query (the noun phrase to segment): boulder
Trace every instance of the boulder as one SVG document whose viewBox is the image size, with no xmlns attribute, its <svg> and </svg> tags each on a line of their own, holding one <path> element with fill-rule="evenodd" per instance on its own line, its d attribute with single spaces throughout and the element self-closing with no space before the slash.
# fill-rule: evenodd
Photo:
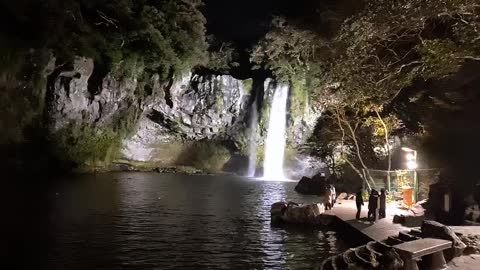
<svg viewBox="0 0 480 270">
<path fill-rule="evenodd" d="M 465 235 L 459 236 L 463 243 L 464 242 L 466 244 L 467 248 L 464 250 L 463 255 L 478 254 L 480 254 L 480 235 L 476 235 L 470 234 L 469 235 Z"/>
<path fill-rule="evenodd" d="M 303 176 L 296 186 L 295 189 L 296 192 L 306 195 L 317 195 L 321 196 L 324 195 L 327 190 L 327 182 L 325 177 L 320 175 L 316 175 L 312 178 L 304 177 Z"/>
<path fill-rule="evenodd" d="M 451 228 L 440 223 L 435 221 L 425 220 L 421 227 L 422 237 L 425 238 L 429 237 L 430 238 L 434 238 L 448 240 L 453 242 L 452 249 L 446 250 L 445 254 L 447 259 L 450 260 L 455 257 L 461 256 L 466 246 L 455 233 Z"/>
<path fill-rule="evenodd" d="M 400 224 L 406 223 L 405 222 L 405 216 L 403 215 L 394 215 L 393 219 L 393 223 Z"/>
<path fill-rule="evenodd" d="M 272 205 L 270 210 L 271 216 L 272 224 L 288 223 L 297 224 L 305 224 L 312 225 L 318 223 L 318 218 L 323 212 L 323 208 L 321 208 L 319 204 L 298 204 L 291 202 L 287 203 L 283 202 L 277 202 Z"/>
<path fill-rule="evenodd" d="M 392 247 L 381 242 L 370 242 L 366 245 L 349 249 L 343 253 L 333 256 L 325 260 L 325 262 L 321 265 L 320 269 L 324 270 L 329 269 L 379 269 L 398 270 L 403 269 L 404 264 L 403 261 L 398 254 Z"/>
<path fill-rule="evenodd" d="M 288 204 L 284 212 L 282 217 L 284 222 L 290 223 L 303 224 L 314 224 L 317 218 L 322 212 L 319 204 L 301 205 L 292 204 Z"/>
<path fill-rule="evenodd" d="M 287 207 L 287 203 L 283 202 L 275 202 L 271 207 L 270 214 L 271 212 L 271 220 L 273 224 L 278 224 L 283 222 L 283 218 L 282 217 Z"/>
</svg>

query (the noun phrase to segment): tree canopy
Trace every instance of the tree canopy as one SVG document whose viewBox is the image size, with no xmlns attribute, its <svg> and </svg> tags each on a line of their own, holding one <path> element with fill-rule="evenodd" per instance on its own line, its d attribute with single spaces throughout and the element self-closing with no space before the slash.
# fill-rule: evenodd
<svg viewBox="0 0 480 270">
<path fill-rule="evenodd" d="M 477 0 L 366 0 L 363 8 L 343 22 L 333 35 L 327 36 L 319 32 L 316 26 L 298 18 L 294 20 L 278 18 L 273 21 L 271 30 L 253 49 L 252 60 L 273 70 L 277 76 L 285 80 L 307 79 L 309 83 L 309 92 L 315 105 L 327 108 L 310 143 L 312 151 L 323 157 L 332 158 L 336 153 L 356 168 L 378 167 L 386 169 L 385 154 L 391 141 L 389 135 L 409 132 L 433 139 L 432 132 L 438 133 L 442 115 L 472 107 L 465 102 L 476 95 L 465 86 L 476 81 L 472 76 L 462 79 L 467 68 L 475 68 L 474 63 L 480 61 L 480 6 Z M 332 16 L 336 20 L 340 16 Z"/>
<path fill-rule="evenodd" d="M 160 74 L 162 79 L 170 75 L 191 69 L 195 65 L 205 63 L 207 44 L 205 38 L 205 26 L 206 20 L 198 8 L 202 2 L 198 0 L 140 0 L 136 1 L 128 0 L 111 1 L 71 0 L 62 1 L 58 0 L 46 0 L 29 4 L 25 1 L 11 1 L 4 3 L 5 18 L 10 18 L 10 32 L 8 37 L 3 37 L 4 42 L 13 42 L 17 47 L 51 49 L 56 57 L 67 60 L 76 55 L 92 57 L 99 63 L 105 64 L 111 67 L 129 58 L 133 57 L 144 63 L 146 69 Z M 20 36 L 15 32 L 22 29 Z"/>
</svg>

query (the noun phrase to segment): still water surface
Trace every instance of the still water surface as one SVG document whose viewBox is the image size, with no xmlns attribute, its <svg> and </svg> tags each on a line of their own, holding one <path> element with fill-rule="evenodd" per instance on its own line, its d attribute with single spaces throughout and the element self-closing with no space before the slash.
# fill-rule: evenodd
<svg viewBox="0 0 480 270">
<path fill-rule="evenodd" d="M 114 174 L 76 176 L 65 181 L 60 181 L 47 191 L 48 195 L 47 231 L 43 239 L 48 242 L 43 268 L 48 269 L 311 269 L 319 264 L 322 259 L 345 250 L 346 246 L 335 232 L 327 229 L 308 230 L 271 228 L 269 212 L 272 203 L 282 200 L 305 202 L 316 201 L 316 197 L 299 195 L 294 190 L 295 182 L 270 182 L 231 176 L 194 176 L 147 173 L 120 173 Z"/>
</svg>

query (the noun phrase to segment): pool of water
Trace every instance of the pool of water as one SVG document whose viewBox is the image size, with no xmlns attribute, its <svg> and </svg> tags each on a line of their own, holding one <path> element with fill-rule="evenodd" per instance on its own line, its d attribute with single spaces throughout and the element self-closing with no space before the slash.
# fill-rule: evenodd
<svg viewBox="0 0 480 270">
<path fill-rule="evenodd" d="M 68 178 L 38 192 L 46 195 L 37 202 L 15 211 L 14 215 L 32 214 L 12 224 L 15 242 L 8 242 L 11 253 L 43 269 L 311 269 L 321 263 L 322 259 L 345 250 L 348 246 L 330 229 L 291 229 L 271 227 L 269 210 L 272 203 L 283 200 L 290 200 L 298 202 L 310 202 L 318 200 L 315 196 L 301 196 L 294 191 L 295 182 L 262 181 L 232 176 L 194 176 L 148 173 L 120 173 L 116 174 L 85 175 Z"/>
</svg>

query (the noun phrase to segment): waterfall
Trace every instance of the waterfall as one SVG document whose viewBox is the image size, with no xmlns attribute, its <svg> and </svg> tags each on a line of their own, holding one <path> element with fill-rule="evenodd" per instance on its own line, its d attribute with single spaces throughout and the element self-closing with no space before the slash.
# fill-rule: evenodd
<svg viewBox="0 0 480 270">
<path fill-rule="evenodd" d="M 254 177 L 255 175 L 256 168 L 257 154 L 257 144 L 256 140 L 257 136 L 258 114 L 257 101 L 255 97 L 255 100 L 252 105 L 250 121 L 250 127 L 249 150 L 249 159 L 247 176 L 250 177 Z"/>
<path fill-rule="evenodd" d="M 285 134 L 286 130 L 286 112 L 288 92 L 289 88 L 288 85 L 278 85 L 275 90 L 271 107 L 269 118 L 269 124 L 267 133 L 267 137 L 265 145 L 264 170 L 264 179 L 280 180 L 284 179 L 283 165 L 286 140 Z"/>
</svg>

